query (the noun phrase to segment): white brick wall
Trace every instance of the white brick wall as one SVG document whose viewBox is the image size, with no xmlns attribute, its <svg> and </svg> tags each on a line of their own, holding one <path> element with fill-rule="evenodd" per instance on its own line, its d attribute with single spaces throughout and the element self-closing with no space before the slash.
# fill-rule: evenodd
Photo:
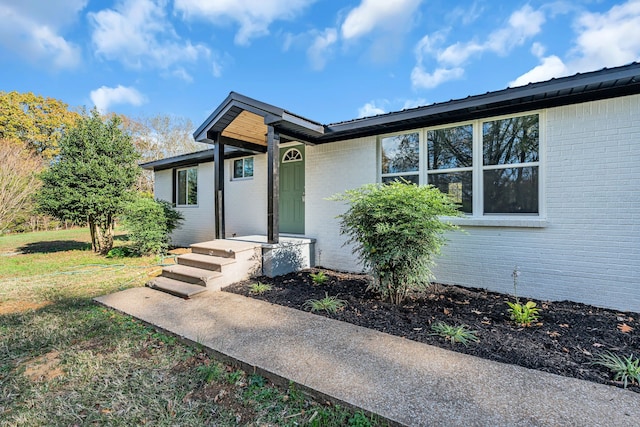
<svg viewBox="0 0 640 427">
<path fill-rule="evenodd" d="M 249 235 L 267 235 L 267 154 L 254 155 L 254 177 L 250 179 L 236 180 L 231 180 L 233 160 L 225 160 L 225 230 L 227 237 Z"/>
<path fill-rule="evenodd" d="M 546 228 L 465 226 L 466 233 L 452 233 L 435 270 L 438 281 L 510 293 L 514 290 L 511 276 L 514 266 L 518 265 L 521 272 L 518 295 L 551 300 L 570 300 L 625 310 L 640 311 L 640 127 L 640 95 L 550 109 L 544 113 L 546 134 L 544 174 L 546 213 Z M 376 141 L 374 137 L 307 148 L 307 202 L 306 206 L 307 236 L 317 238 L 317 264 L 341 270 L 360 271 L 349 248 L 341 246 L 344 240 L 334 219 L 344 208 L 338 203 L 324 200 L 327 196 L 377 180 Z"/>
<path fill-rule="evenodd" d="M 214 167 L 213 162 L 198 164 L 198 206 L 181 207 L 175 208 L 183 214 L 184 218 L 183 224 L 172 233 L 172 243 L 179 246 L 187 246 L 193 243 L 212 240 L 215 234 L 213 217 L 214 209 L 213 189 Z M 154 191 L 156 198 L 166 200 L 172 202 L 172 169 L 155 172 Z"/>
<path fill-rule="evenodd" d="M 435 271 L 439 281 L 485 288 L 509 293 L 513 291 L 511 273 L 516 264 L 521 270 L 518 293 L 523 296 L 554 300 L 570 300 L 625 310 L 640 311 L 640 178 L 640 95 L 555 108 L 546 111 L 546 135 L 545 192 L 547 227 L 541 228 L 466 227 L 467 235 L 460 233 L 451 234 L 451 241 L 444 251 Z"/>
<path fill-rule="evenodd" d="M 335 217 L 344 211 L 346 207 L 342 202 L 328 201 L 327 198 L 333 195 L 377 180 L 377 168 L 376 137 L 371 137 L 315 146 L 307 146 L 306 151 L 306 200 L 305 209 L 306 235 L 317 239 L 316 246 L 316 264 L 340 270 L 357 271 L 361 270 L 351 253 L 351 248 L 343 246 L 345 238 L 339 234 L 339 226 Z"/>
</svg>

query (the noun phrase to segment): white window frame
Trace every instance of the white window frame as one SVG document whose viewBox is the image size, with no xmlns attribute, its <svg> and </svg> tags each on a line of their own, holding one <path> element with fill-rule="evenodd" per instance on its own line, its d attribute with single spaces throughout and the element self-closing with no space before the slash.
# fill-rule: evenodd
<svg viewBox="0 0 640 427">
<path fill-rule="evenodd" d="M 419 145 L 420 158 L 419 165 L 419 179 L 420 185 L 427 184 L 430 173 L 427 169 L 428 162 L 427 131 L 443 129 L 471 124 L 473 128 L 472 157 L 472 168 L 435 169 L 432 173 L 448 173 L 468 171 L 472 170 L 472 212 L 460 218 L 449 218 L 451 222 L 458 225 L 479 226 L 494 226 L 527 227 L 537 228 L 546 226 L 546 203 L 545 184 L 546 152 L 546 112 L 542 109 L 506 115 L 493 116 L 475 120 L 449 123 L 442 125 L 400 132 L 378 135 L 377 140 L 377 170 L 378 182 L 382 182 L 383 177 L 406 175 L 408 173 L 382 174 L 382 138 L 418 132 L 420 140 Z M 501 165 L 483 165 L 483 150 L 482 123 L 538 114 L 539 137 L 538 144 L 538 162 L 517 163 Z M 517 167 L 533 167 L 538 167 L 538 213 L 518 213 L 484 214 L 484 188 L 483 175 L 485 170 Z"/>
<path fill-rule="evenodd" d="M 476 129 L 476 121 L 465 121 L 423 129 L 424 139 L 424 162 L 425 168 L 424 172 L 425 178 L 424 183 L 429 184 L 429 175 L 434 175 L 438 174 L 462 172 L 472 172 L 472 213 L 465 213 L 466 216 L 472 216 L 475 211 L 475 203 L 476 199 L 475 186 L 475 168 L 477 161 L 475 156 L 476 150 L 475 143 L 476 137 L 475 133 Z M 472 167 L 463 167 L 444 169 L 438 169 L 428 170 L 428 132 L 432 131 L 464 126 L 472 125 Z"/>
<path fill-rule="evenodd" d="M 496 218 L 497 220 L 515 218 L 521 219 L 532 218 L 544 218 L 546 213 L 544 209 L 544 178 L 543 168 L 544 162 L 543 158 L 545 150 L 544 137 L 547 129 L 543 129 L 545 121 L 543 111 L 532 111 L 528 112 L 486 118 L 474 121 L 474 148 L 473 155 L 474 173 L 473 180 L 474 186 L 473 217 L 485 219 Z M 494 165 L 484 165 L 483 158 L 483 132 L 482 123 L 501 120 L 517 117 L 529 116 L 530 115 L 538 115 L 538 129 L 539 133 L 538 148 L 538 162 L 517 163 Z M 484 170 L 505 169 L 516 167 L 530 167 L 533 166 L 538 167 L 538 213 L 484 213 Z"/>
<path fill-rule="evenodd" d="M 288 163 L 299 162 L 304 160 L 304 157 L 300 149 L 295 147 L 292 147 L 285 151 L 285 152 L 282 157 L 282 163 Z M 293 159 L 286 159 L 286 158 L 289 153 L 294 153 L 292 152 L 297 152 L 300 156 Z"/>
<path fill-rule="evenodd" d="M 377 139 L 377 166 L 378 182 L 383 182 L 383 178 L 404 177 L 402 176 L 413 175 L 418 176 L 419 185 L 423 184 L 424 159 L 423 160 L 424 132 L 421 130 L 410 130 L 412 131 L 389 133 L 390 134 L 379 135 Z M 419 161 L 418 170 L 411 172 L 390 173 L 382 174 L 382 140 L 386 138 L 416 133 L 417 133 L 419 138 L 418 147 L 418 157 Z"/>
<path fill-rule="evenodd" d="M 241 181 L 252 180 L 255 174 L 255 156 L 243 156 L 245 157 L 236 158 L 232 159 L 231 164 L 231 171 L 230 176 L 232 181 Z M 253 175 L 249 176 L 244 176 L 244 162 L 248 159 L 252 159 L 253 164 L 254 166 Z M 241 160 L 243 163 L 243 176 L 241 177 L 236 177 L 235 174 L 235 162 Z"/>
<path fill-rule="evenodd" d="M 199 169 L 197 165 L 193 166 L 189 166 L 181 168 L 176 169 L 175 183 L 175 187 L 176 207 L 187 208 L 198 207 L 199 201 L 198 187 L 197 184 L 199 173 Z M 189 181 L 189 175 L 188 171 L 195 168 L 196 174 L 196 204 L 189 204 L 188 201 L 189 197 L 188 193 Z M 187 179 L 185 183 L 186 186 L 185 191 L 185 198 L 186 204 L 179 204 L 180 197 L 179 196 L 180 189 L 179 180 L 179 175 L 180 171 L 187 171 L 186 175 Z"/>
</svg>

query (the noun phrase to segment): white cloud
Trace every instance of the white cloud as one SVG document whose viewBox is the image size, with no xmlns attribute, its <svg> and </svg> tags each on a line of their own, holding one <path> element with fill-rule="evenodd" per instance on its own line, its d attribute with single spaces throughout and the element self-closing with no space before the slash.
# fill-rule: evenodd
<svg viewBox="0 0 640 427">
<path fill-rule="evenodd" d="M 194 82 L 193 81 L 193 77 L 182 67 L 177 67 L 171 74 L 174 76 L 188 83 Z"/>
<path fill-rule="evenodd" d="M 53 65 L 55 69 L 74 68 L 81 63 L 81 51 L 80 47 L 64 38 L 61 33 L 65 27 L 75 21 L 79 13 L 87 5 L 87 0 L 53 0 L 46 2 L 42 2 L 35 0 L 23 0 L 19 2 L 8 0 L 0 0 L 0 44 L 35 62 L 45 61 Z"/>
<path fill-rule="evenodd" d="M 487 38 L 486 42 L 480 43 L 473 41 L 462 43 L 458 42 L 438 52 L 437 58 L 440 63 L 450 66 L 458 66 L 463 64 L 472 56 L 486 51 L 490 51 L 500 55 L 505 55 L 511 51 L 514 47 L 521 45 L 529 38 L 537 34 L 541 31 L 541 27 L 545 20 L 543 12 L 533 10 L 528 4 L 522 8 L 514 12 L 510 17 L 508 23 L 505 27 L 493 31 Z"/>
<path fill-rule="evenodd" d="M 366 103 L 366 104 L 358 109 L 358 118 L 361 118 L 373 116 L 386 113 L 384 109 L 378 106 L 376 106 L 375 101 L 371 101 Z"/>
<path fill-rule="evenodd" d="M 90 98 L 99 112 L 106 113 L 111 105 L 118 104 L 130 104 L 135 106 L 139 106 L 146 102 L 146 98 L 139 91 L 132 87 L 125 87 L 119 84 L 116 88 L 104 86 L 90 92 Z"/>
<path fill-rule="evenodd" d="M 577 22 L 577 28 L 578 36 L 574 53 L 578 58 L 576 62 L 576 68 L 583 69 L 594 69 L 626 64 L 640 59 L 640 0 L 630 0 L 625 3 L 614 6 L 607 12 L 603 14 L 595 13 L 586 13 L 580 16 Z"/>
<path fill-rule="evenodd" d="M 427 89 L 436 87 L 447 81 L 460 79 L 464 74 L 464 69 L 459 67 L 451 68 L 438 68 L 431 73 L 427 72 L 422 66 L 417 66 L 412 70 L 411 77 L 412 86 L 416 88 L 425 88 Z"/>
<path fill-rule="evenodd" d="M 164 69 L 186 62 L 194 62 L 203 57 L 207 57 L 210 53 L 209 49 L 201 44 L 194 45 L 189 41 L 182 41 L 168 20 L 165 11 L 166 1 L 155 2 L 148 0 L 123 0 L 116 5 L 115 9 L 105 9 L 95 13 L 88 13 L 90 21 L 94 28 L 92 36 L 92 41 L 96 50 L 96 54 L 109 60 L 116 60 L 132 68 L 140 68 L 148 66 Z"/>
<path fill-rule="evenodd" d="M 269 34 L 269 26 L 273 21 L 292 19 L 317 0 L 184 0 L 176 0 L 174 8 L 188 18 L 204 17 L 215 24 L 223 24 L 230 21 L 239 25 L 239 29 L 235 37 L 235 43 L 242 45 L 248 45 L 251 39 Z"/>
<path fill-rule="evenodd" d="M 480 5 L 479 1 L 474 1 L 472 5 L 466 9 L 462 7 L 457 7 L 447 14 L 448 21 L 455 21 L 460 20 L 463 25 L 468 25 L 476 21 L 482 14 L 484 7 Z"/>
<path fill-rule="evenodd" d="M 444 32 L 438 32 L 423 37 L 416 47 L 416 65 L 412 71 L 411 76 L 412 85 L 416 88 L 433 88 L 447 81 L 458 79 L 464 75 L 464 65 L 473 57 L 489 51 L 503 57 L 516 47 L 522 45 L 529 39 L 539 33 L 545 21 L 545 17 L 542 11 L 533 9 L 528 4 L 511 14 L 506 24 L 502 27 L 491 32 L 484 41 L 473 40 L 466 42 L 457 42 L 446 47 L 440 47 L 447 36 Z M 434 58 L 437 64 L 436 69 L 432 72 L 427 71 L 425 65 L 425 58 Z"/>
<path fill-rule="evenodd" d="M 541 64 L 535 67 L 526 73 L 509 83 L 509 87 L 521 86 L 533 82 L 545 81 L 555 77 L 561 77 L 570 74 L 564 62 L 558 57 L 553 55 L 547 57 L 541 58 Z"/>
<path fill-rule="evenodd" d="M 381 28 L 385 30 L 399 31 L 404 32 L 407 28 L 407 23 L 409 23 L 422 0 L 398 0 L 394 1 L 384 0 L 362 0 L 359 6 L 350 11 L 342 25 L 341 30 L 344 39 L 352 39 L 357 38 L 369 33 L 377 28 Z"/>
<path fill-rule="evenodd" d="M 578 16 L 574 24 L 576 35 L 574 45 L 565 60 L 556 55 L 544 56 L 544 51 L 534 44 L 532 48 L 532 53 L 539 58 L 540 64 L 511 82 L 509 86 L 518 86 L 532 82 L 543 81 L 555 77 L 560 77 L 577 73 L 596 70 L 601 68 L 618 66 L 635 61 L 640 61 L 640 38 L 637 33 L 640 26 L 640 0 L 630 0 L 625 3 L 613 6 L 610 10 L 604 13 L 583 13 Z"/>
<path fill-rule="evenodd" d="M 325 66 L 332 46 L 337 42 L 338 38 L 337 30 L 334 28 L 328 28 L 316 36 L 313 42 L 307 51 L 307 55 L 313 69 L 316 70 L 322 70 Z"/>
</svg>

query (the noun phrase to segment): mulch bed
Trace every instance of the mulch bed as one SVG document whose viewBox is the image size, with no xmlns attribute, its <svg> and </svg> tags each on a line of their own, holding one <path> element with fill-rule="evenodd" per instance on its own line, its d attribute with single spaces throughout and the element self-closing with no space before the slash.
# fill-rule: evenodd
<svg viewBox="0 0 640 427">
<path fill-rule="evenodd" d="M 329 277 L 328 281 L 320 285 L 313 283 L 308 273 L 320 271 L 314 269 L 273 278 L 262 277 L 255 280 L 234 284 L 224 290 L 301 310 L 306 300 L 336 295 L 347 302 L 346 307 L 334 314 L 319 312 L 317 314 L 413 340 L 483 358 L 604 384 L 622 385 L 613 381 L 609 369 L 593 364 L 596 356 L 608 350 L 621 356 L 640 356 L 640 313 L 620 312 L 567 301 L 557 302 L 534 301 L 542 308 L 539 322 L 529 327 L 519 327 L 510 320 L 506 301 L 514 301 L 511 296 L 479 289 L 435 284 L 427 294 L 411 296 L 403 304 L 398 306 L 381 301 L 377 295 L 367 290 L 366 276 L 323 270 Z M 478 333 L 479 343 L 470 342 L 467 347 L 459 343 L 453 344 L 436 335 L 432 335 L 431 325 L 439 320 L 452 325 L 464 325 Z M 249 286 L 257 281 L 271 285 L 273 289 L 260 295 L 251 294 Z M 632 385 L 627 389 L 640 393 L 640 386 Z"/>
</svg>

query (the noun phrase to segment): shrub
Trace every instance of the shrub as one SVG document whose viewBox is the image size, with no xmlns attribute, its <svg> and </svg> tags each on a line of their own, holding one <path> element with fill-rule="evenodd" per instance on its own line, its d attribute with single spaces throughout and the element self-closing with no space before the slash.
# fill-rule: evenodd
<svg viewBox="0 0 640 427">
<path fill-rule="evenodd" d="M 441 245 L 445 243 L 444 232 L 455 229 L 454 225 L 441 220 L 439 216 L 459 216 L 460 214 L 451 198 L 432 186 L 419 186 L 405 182 L 396 181 L 388 184 L 370 184 L 332 197 L 331 200 L 346 201 L 349 205 L 348 211 L 338 216 L 341 224 L 341 233 L 348 236 L 346 244 L 354 243 L 354 252 L 374 278 L 369 288 L 379 293 L 386 299 L 396 304 L 400 304 L 410 291 L 427 289 L 433 277 L 431 268 L 434 264 L 434 257 L 439 253 Z"/>
<path fill-rule="evenodd" d="M 140 254 L 163 253 L 168 249 L 170 241 L 170 234 L 180 223 L 183 218 L 181 214 L 172 207 L 167 201 L 155 200 L 149 197 L 139 195 L 125 206 L 125 213 L 123 217 L 123 225 L 129 232 L 128 236 L 134 251 Z"/>
</svg>

